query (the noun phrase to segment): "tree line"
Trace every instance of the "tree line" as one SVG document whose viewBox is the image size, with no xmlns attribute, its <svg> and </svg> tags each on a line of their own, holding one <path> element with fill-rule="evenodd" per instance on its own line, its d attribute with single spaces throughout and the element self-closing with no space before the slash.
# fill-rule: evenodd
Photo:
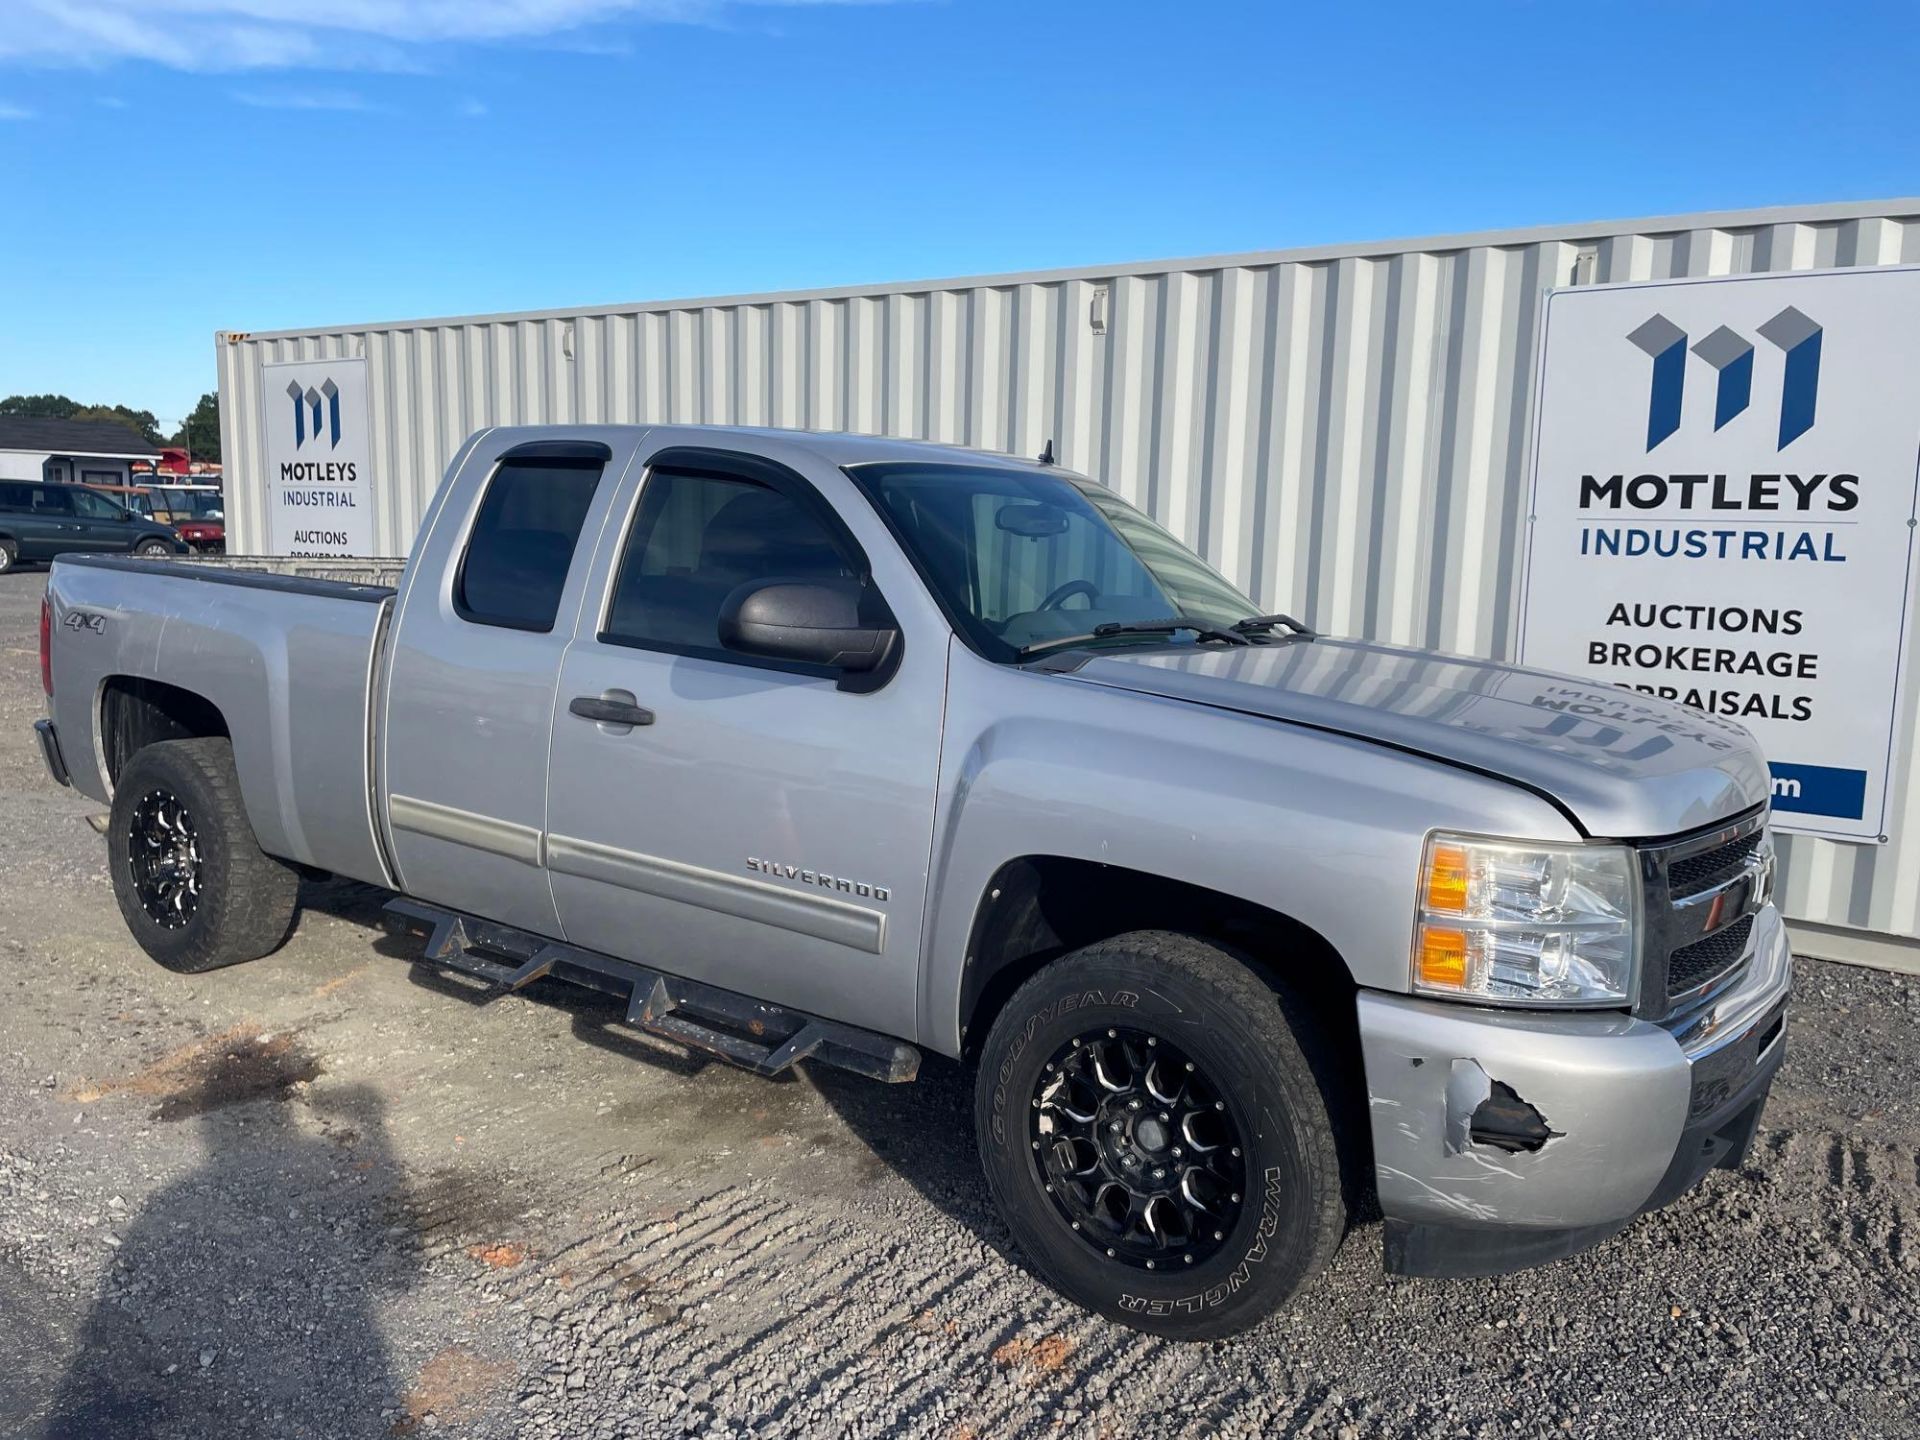
<svg viewBox="0 0 1920 1440">
<path fill-rule="evenodd" d="M 221 461 L 218 398 L 215 392 L 204 393 L 174 435 L 164 438 L 155 415 L 149 410 L 137 410 L 121 405 L 83 405 L 62 394 L 13 395 L 0 400 L 0 417 L 31 418 L 114 422 L 128 427 L 149 444 L 185 447 L 193 459 L 215 463 Z"/>
</svg>

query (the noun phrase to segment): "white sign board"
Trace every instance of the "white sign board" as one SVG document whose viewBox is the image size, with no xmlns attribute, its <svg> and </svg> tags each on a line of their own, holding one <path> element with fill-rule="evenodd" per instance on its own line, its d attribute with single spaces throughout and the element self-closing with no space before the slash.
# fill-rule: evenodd
<svg viewBox="0 0 1920 1440">
<path fill-rule="evenodd" d="M 368 556 L 373 555 L 372 476 L 368 461 L 368 421 L 366 361 L 360 358 L 262 365 L 263 431 L 266 449 L 269 554 L 292 556 Z"/>
<path fill-rule="evenodd" d="M 1536 382 L 1531 514 L 1521 628 L 1522 661 L 1664 697 L 1745 724 L 1759 740 L 1771 764 L 1777 829 L 1854 840 L 1883 840 L 1890 754 L 1901 680 L 1920 449 L 1920 267 L 1894 267 L 1574 288 L 1548 295 Z"/>
</svg>

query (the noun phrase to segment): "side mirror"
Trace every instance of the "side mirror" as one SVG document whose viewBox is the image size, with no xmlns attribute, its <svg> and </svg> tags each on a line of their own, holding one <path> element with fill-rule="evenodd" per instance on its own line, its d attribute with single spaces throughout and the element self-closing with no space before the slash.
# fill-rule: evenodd
<svg viewBox="0 0 1920 1440">
<path fill-rule="evenodd" d="M 854 674 L 875 671 L 890 657 L 900 635 L 890 616 L 883 620 L 861 616 L 868 588 L 854 580 L 837 578 L 825 580 L 771 580 L 747 582 L 730 593 L 721 607 L 718 624 L 719 638 L 727 648 L 747 654 L 829 666 Z"/>
</svg>

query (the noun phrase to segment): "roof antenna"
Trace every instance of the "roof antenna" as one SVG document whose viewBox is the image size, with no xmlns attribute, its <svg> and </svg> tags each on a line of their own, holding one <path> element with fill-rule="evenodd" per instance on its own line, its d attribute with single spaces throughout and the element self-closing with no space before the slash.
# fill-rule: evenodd
<svg viewBox="0 0 1920 1440">
<path fill-rule="evenodd" d="M 1043 466 L 1052 466 L 1057 463 L 1054 452 L 1053 440 L 1050 436 L 1046 441 L 1038 458 L 1038 463 Z"/>
</svg>

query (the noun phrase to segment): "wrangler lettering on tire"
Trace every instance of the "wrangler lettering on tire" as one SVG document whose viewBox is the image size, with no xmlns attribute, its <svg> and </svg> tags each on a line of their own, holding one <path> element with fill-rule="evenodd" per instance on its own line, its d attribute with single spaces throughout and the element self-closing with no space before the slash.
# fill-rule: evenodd
<svg viewBox="0 0 1920 1440">
<path fill-rule="evenodd" d="M 993 1194 L 1032 1267 L 1070 1298 L 1130 1326 L 1174 1338 L 1199 1339 L 1243 1330 L 1278 1307 L 1326 1265 L 1347 1223 L 1333 1110 L 1284 1000 L 1244 962 L 1222 947 L 1180 933 L 1140 932 L 1107 940 L 1056 960 L 1024 984 L 1003 1009 L 984 1043 L 976 1108 L 980 1147 Z"/>
</svg>

